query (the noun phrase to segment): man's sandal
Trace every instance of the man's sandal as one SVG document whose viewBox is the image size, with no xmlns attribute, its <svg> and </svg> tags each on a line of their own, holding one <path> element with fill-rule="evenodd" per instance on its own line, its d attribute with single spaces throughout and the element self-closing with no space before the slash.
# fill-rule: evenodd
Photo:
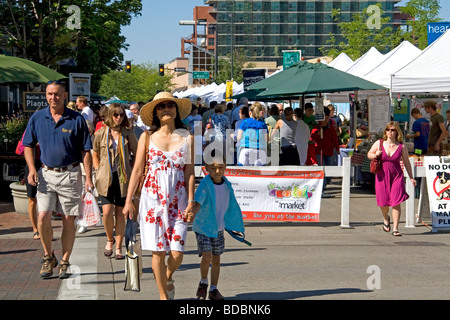
<svg viewBox="0 0 450 320">
<path fill-rule="evenodd" d="M 392 232 L 392 235 L 395 236 L 402 236 L 400 232 L 395 230 L 395 231 Z"/>
</svg>

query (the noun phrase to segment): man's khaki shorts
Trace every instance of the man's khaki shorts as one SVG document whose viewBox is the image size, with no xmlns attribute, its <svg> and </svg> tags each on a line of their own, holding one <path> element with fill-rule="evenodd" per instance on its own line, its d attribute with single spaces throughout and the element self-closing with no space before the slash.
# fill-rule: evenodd
<svg viewBox="0 0 450 320">
<path fill-rule="evenodd" d="M 40 169 L 38 173 L 37 202 L 39 212 L 43 212 L 52 211 L 63 214 L 67 216 L 78 216 L 82 195 L 82 178 L 80 166 L 78 166 L 64 172 L 57 172 L 43 168 Z"/>
</svg>

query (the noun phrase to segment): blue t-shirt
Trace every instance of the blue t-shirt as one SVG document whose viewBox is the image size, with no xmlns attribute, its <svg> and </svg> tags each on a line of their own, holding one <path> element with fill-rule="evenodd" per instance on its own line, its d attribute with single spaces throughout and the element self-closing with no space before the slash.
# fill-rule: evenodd
<svg viewBox="0 0 450 320">
<path fill-rule="evenodd" d="M 239 129 L 243 131 L 243 136 L 240 142 L 240 147 L 265 150 L 266 148 L 266 143 L 265 136 L 260 134 L 268 133 L 268 129 L 266 124 L 263 119 L 259 120 L 252 118 L 245 118 L 241 123 Z"/>
<path fill-rule="evenodd" d="M 28 123 L 23 140 L 23 145 L 29 147 L 34 147 L 38 142 L 41 150 L 41 159 L 42 163 L 50 167 L 64 167 L 74 163 L 78 163 L 82 162 L 82 151 L 89 151 L 92 147 L 92 143 L 87 126 L 86 122 L 82 115 L 75 111 L 66 107 L 63 114 L 57 123 L 52 118 L 49 107 L 47 107 L 34 113 Z"/>
<path fill-rule="evenodd" d="M 419 138 L 414 138 L 414 149 L 418 149 L 422 150 L 422 154 L 426 153 L 428 145 L 428 139 L 430 128 L 429 122 L 427 119 L 423 118 L 419 118 L 413 123 L 412 130 L 414 133 L 419 132 L 420 134 Z"/>
</svg>

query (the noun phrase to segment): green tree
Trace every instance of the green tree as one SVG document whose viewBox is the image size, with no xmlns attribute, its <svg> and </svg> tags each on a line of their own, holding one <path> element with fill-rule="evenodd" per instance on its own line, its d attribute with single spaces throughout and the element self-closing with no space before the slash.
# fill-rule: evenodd
<svg viewBox="0 0 450 320">
<path fill-rule="evenodd" d="M 401 8 L 401 11 L 411 16 L 413 18 L 407 22 L 409 29 L 404 35 L 408 40 L 414 44 L 417 44 L 419 48 L 423 50 L 428 46 L 427 29 L 427 23 L 432 22 L 438 22 L 442 20 L 438 17 L 440 9 L 440 0 L 410 0 L 405 6 Z"/>
<path fill-rule="evenodd" d="M 139 16 L 142 9 L 142 0 L 45 0 L 5 0 L 0 3 L 0 33 L 7 36 L 9 48 L 23 58 L 32 60 L 55 69 L 64 74 L 75 72 L 92 73 L 92 89 L 95 93 L 99 87 L 101 75 L 112 69 L 118 69 L 122 65 L 123 57 L 120 49 L 127 48 L 125 37 L 121 36 L 121 26 L 129 25 L 133 16 Z M 76 65 L 59 65 L 61 60 L 72 58 L 76 61 Z M 77 12 L 69 9 L 71 5 L 76 6 Z"/>
<path fill-rule="evenodd" d="M 332 16 L 337 23 L 345 40 L 336 45 L 336 39 L 334 35 L 330 35 L 330 39 L 326 42 L 331 46 L 320 50 L 325 54 L 334 58 L 343 52 L 354 60 L 358 58 L 368 51 L 371 47 L 375 47 L 381 52 L 387 52 L 399 44 L 402 40 L 401 30 L 395 30 L 389 25 L 390 17 L 383 17 L 383 12 L 381 9 L 381 4 L 376 4 L 380 9 L 380 28 L 369 28 L 368 22 L 372 15 L 367 11 L 356 13 L 352 16 L 352 20 L 349 22 L 340 21 L 340 9 L 333 9 Z"/>
<path fill-rule="evenodd" d="M 147 63 L 148 64 L 141 64 L 133 65 L 131 73 L 126 73 L 124 69 L 119 71 L 113 70 L 102 76 L 99 94 L 108 97 L 116 96 L 122 100 L 133 101 L 143 101 L 145 102 L 153 98 L 154 95 L 159 91 L 165 91 L 170 90 L 173 86 L 171 83 L 172 75 L 159 76 L 158 67 Z"/>
<path fill-rule="evenodd" d="M 244 67 L 249 68 L 253 67 L 253 64 L 247 62 L 247 57 L 244 50 L 234 50 L 233 54 L 233 80 L 240 84 L 243 80 L 243 75 L 242 70 Z M 218 70 L 218 74 L 215 80 L 216 83 L 226 83 L 227 80 L 231 80 L 231 55 L 229 54 L 224 57 L 219 57 Z"/>
</svg>

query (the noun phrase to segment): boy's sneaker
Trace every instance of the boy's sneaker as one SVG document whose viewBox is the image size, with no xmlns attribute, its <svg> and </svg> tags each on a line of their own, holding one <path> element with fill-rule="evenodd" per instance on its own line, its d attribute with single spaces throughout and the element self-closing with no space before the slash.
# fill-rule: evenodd
<svg viewBox="0 0 450 320">
<path fill-rule="evenodd" d="M 212 300 L 224 300 L 224 298 L 220 293 L 218 290 L 219 289 L 215 289 L 209 292 L 209 299 Z"/>
<path fill-rule="evenodd" d="M 61 261 L 61 262 L 59 274 L 59 278 L 61 279 L 65 279 L 70 277 L 71 275 L 72 274 L 68 272 L 68 269 L 70 265 L 68 261 L 62 260 Z"/>
<path fill-rule="evenodd" d="M 208 285 L 200 282 L 197 291 L 196 295 L 198 300 L 205 300 L 206 298 Z"/>
<path fill-rule="evenodd" d="M 48 255 L 45 255 L 43 258 L 43 264 L 41 268 L 40 274 L 41 278 L 46 279 L 52 276 L 53 274 L 53 268 L 55 268 L 57 266 L 58 262 L 52 251 L 52 256 Z"/>
</svg>

